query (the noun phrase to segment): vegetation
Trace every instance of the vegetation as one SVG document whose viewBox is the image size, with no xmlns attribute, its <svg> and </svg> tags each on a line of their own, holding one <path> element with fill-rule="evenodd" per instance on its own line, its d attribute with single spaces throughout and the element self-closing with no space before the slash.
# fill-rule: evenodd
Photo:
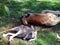
<svg viewBox="0 0 60 45">
<path fill-rule="evenodd" d="M 37 0 L 0 0 L 0 32 L 5 31 L 3 30 L 7 30 L 13 26 L 15 24 L 11 23 L 11 21 L 9 19 L 19 20 L 17 21 L 21 20 L 19 19 L 22 14 L 29 13 L 30 12 L 35 13 L 39 13 L 43 10 L 60 10 L 60 1 L 58 0 L 53 0 L 55 1 L 51 0 L 41 0 L 43 1 Z M 39 27 L 37 27 L 37 30 L 39 30 L 38 34 L 37 39 L 36 41 L 30 42 L 27 43 L 27 42 L 20 39 L 13 39 L 16 41 L 12 41 L 14 42 L 10 45 L 60 45 L 60 43 L 58 42 L 56 42 L 56 33 L 52 31 L 51 30 L 51 29 Z M 7 40 L 2 38 L 2 33 L 0 33 L 0 45 L 8 45 L 8 41 Z M 44 29 L 46 31 L 41 31 Z M 60 24 L 56 25 L 59 26 L 60 26 Z"/>
</svg>

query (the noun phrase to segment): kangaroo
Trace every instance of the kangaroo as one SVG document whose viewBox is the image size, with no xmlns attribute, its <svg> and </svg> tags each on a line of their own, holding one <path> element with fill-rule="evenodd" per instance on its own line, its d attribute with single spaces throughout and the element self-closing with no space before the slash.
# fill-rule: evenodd
<svg viewBox="0 0 60 45">
<path fill-rule="evenodd" d="M 28 23 L 32 23 L 36 25 L 46 25 L 46 26 L 55 26 L 56 24 L 60 22 L 60 17 L 56 16 L 55 14 L 51 13 L 40 14 L 40 13 L 32 13 L 32 14 L 30 14 L 31 15 L 27 14 L 27 16 L 24 16 L 22 17 L 22 22 L 23 22 L 23 24 L 28 24 Z M 29 15 L 29 16 L 28 15 Z"/>
<path fill-rule="evenodd" d="M 15 27 L 11 29 L 8 30 L 10 31 L 6 31 L 3 35 L 3 37 L 6 37 L 10 35 L 9 41 L 13 40 L 14 37 L 20 37 L 18 38 L 23 37 L 23 40 L 26 40 L 28 37 L 30 42 L 31 41 L 36 40 L 37 36 L 37 32 L 34 28 L 33 26 L 29 27 L 27 26 L 21 25 L 16 27 Z M 5 33 L 6 33 L 6 34 L 5 35 Z"/>
</svg>

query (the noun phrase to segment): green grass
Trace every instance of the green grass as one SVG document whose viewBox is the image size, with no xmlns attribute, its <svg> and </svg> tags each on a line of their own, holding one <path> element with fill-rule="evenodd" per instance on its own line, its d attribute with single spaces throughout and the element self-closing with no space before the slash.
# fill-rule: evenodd
<svg viewBox="0 0 60 45">
<path fill-rule="evenodd" d="M 44 31 L 46 32 L 39 32 L 37 36 L 37 40 L 33 41 L 34 42 L 29 42 L 19 39 L 14 38 L 14 40 L 10 43 L 13 45 L 50 45 L 54 44 L 56 38 L 54 37 L 56 37 L 55 34 L 55 33 L 48 31 Z M 0 39 L 1 38 L 3 39 L 2 40 L 0 44 L 3 45 L 7 45 L 8 43 L 8 41 L 7 40 L 3 38 L 2 38 L 2 36 L 1 34 L 0 37 L 1 35 Z"/>
<path fill-rule="evenodd" d="M 3 30 L 8 30 L 9 28 L 13 26 L 13 24 L 8 20 L 11 18 L 12 18 L 16 20 L 21 20 L 18 18 L 22 15 L 20 14 L 24 13 L 22 14 L 30 12 L 39 13 L 43 10 L 48 10 L 46 9 L 53 10 L 60 10 L 60 0 L 44 0 L 40 1 L 32 0 L 33 1 L 29 0 L 17 0 L 9 2 L 4 2 L 4 4 L 8 7 L 10 15 L 7 14 L 5 17 L 4 12 L 0 6 L 0 8 L 1 12 L 0 10 L 0 32 L 5 31 Z M 10 43 L 12 44 L 10 45 L 60 45 L 60 42 L 56 42 L 56 36 L 55 32 L 51 31 L 49 28 L 45 28 L 39 27 L 36 26 L 38 31 L 37 40 L 33 41 L 34 42 L 29 42 L 19 39 L 14 38 L 14 41 Z M 2 37 L 2 33 L 0 33 L 0 39 L 1 37 L 0 44 L 1 45 L 7 45 L 8 43 L 8 41 Z M 57 26 L 60 26 L 60 24 L 57 24 Z M 42 31 L 43 28 L 45 31 Z"/>
<path fill-rule="evenodd" d="M 33 41 L 33 42 L 28 42 L 20 39 L 14 38 L 14 40 L 11 42 L 11 45 L 57 45 L 57 44 L 60 44 L 60 43 L 58 43 L 56 42 L 56 34 L 54 32 L 50 31 L 50 29 L 44 28 L 45 29 L 45 31 L 42 31 L 42 27 L 38 27 L 36 28 L 38 30 L 37 40 Z M 7 45 L 8 44 L 8 40 L 2 37 L 2 33 L 0 33 L 0 38 L 1 38 L 0 43 L 1 45 Z M 0 30 L 2 30 L 2 31 L 0 31 L 0 32 L 2 32 L 3 30 L 2 30 L 3 28 L 0 28 Z M 5 28 L 7 28 L 7 26 Z M 8 25 L 9 26 L 9 25 Z M 56 44 L 55 44 L 56 43 Z"/>
<path fill-rule="evenodd" d="M 60 0 L 36 0 L 37 1 L 45 1 L 56 2 L 60 2 Z M 22 2 L 29 1 L 31 0 L 14 0 L 12 1 Z M 34 1 L 36 1 L 34 0 L 32 0 Z"/>
</svg>

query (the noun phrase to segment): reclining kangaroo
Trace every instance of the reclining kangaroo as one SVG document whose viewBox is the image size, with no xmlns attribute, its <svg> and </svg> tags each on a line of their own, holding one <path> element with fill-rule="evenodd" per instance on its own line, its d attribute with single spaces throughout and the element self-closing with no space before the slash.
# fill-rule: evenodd
<svg viewBox="0 0 60 45">
<path fill-rule="evenodd" d="M 60 22 L 60 17 L 59 17 L 52 13 L 40 13 L 42 14 L 38 13 L 30 13 L 32 14 L 28 14 L 22 17 L 23 24 L 34 23 L 32 24 L 39 25 L 43 25 L 50 26 L 54 26 L 58 23 Z M 57 33 L 57 38 L 60 39 L 59 35 Z"/>
<path fill-rule="evenodd" d="M 23 40 L 29 39 L 29 41 L 31 41 L 36 40 L 37 36 L 37 30 L 34 29 L 33 26 L 29 27 L 27 26 L 21 25 L 17 27 L 15 27 L 5 32 L 7 34 L 3 34 L 3 38 L 4 37 L 11 35 L 10 36 L 9 42 L 10 41 L 15 37 L 17 37 L 21 38 L 22 36 Z"/>
<path fill-rule="evenodd" d="M 22 17 L 23 24 L 34 23 L 32 24 L 40 25 L 53 26 L 60 22 L 60 17 L 58 17 L 52 13 L 46 13 L 42 14 L 38 13 L 30 13 L 32 14 L 27 14 L 27 15 Z"/>
</svg>

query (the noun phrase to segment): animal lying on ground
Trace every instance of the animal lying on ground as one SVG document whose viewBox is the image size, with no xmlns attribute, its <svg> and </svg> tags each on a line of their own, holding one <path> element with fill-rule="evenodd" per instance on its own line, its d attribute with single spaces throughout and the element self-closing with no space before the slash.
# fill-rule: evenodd
<svg viewBox="0 0 60 45">
<path fill-rule="evenodd" d="M 37 30 L 35 30 L 33 26 L 29 27 L 27 26 L 22 25 L 15 27 L 11 29 L 10 29 L 3 34 L 3 38 L 4 37 L 10 36 L 9 41 L 13 40 L 14 36 L 15 37 L 23 38 L 23 40 L 29 39 L 27 40 L 32 41 L 37 39 Z M 5 35 L 5 33 L 6 33 L 6 34 Z"/>
<path fill-rule="evenodd" d="M 34 13 L 26 14 L 26 15 L 22 17 L 22 20 L 23 24 L 27 24 L 32 23 L 36 25 L 43 25 L 50 26 L 54 26 L 58 23 L 60 22 L 60 17 L 59 17 L 52 13 L 47 13 L 49 12 L 45 13 L 40 13 L 42 14 L 38 13 Z M 59 35 L 57 33 L 57 38 L 60 39 Z"/>
<path fill-rule="evenodd" d="M 49 26 L 53 26 L 60 22 L 60 17 L 57 17 L 55 14 L 51 13 L 46 13 L 42 14 L 38 13 L 29 13 L 31 14 L 27 14 L 27 15 L 22 17 L 22 20 L 23 24 L 34 23 L 32 24 L 39 25 L 44 25 Z"/>
</svg>

